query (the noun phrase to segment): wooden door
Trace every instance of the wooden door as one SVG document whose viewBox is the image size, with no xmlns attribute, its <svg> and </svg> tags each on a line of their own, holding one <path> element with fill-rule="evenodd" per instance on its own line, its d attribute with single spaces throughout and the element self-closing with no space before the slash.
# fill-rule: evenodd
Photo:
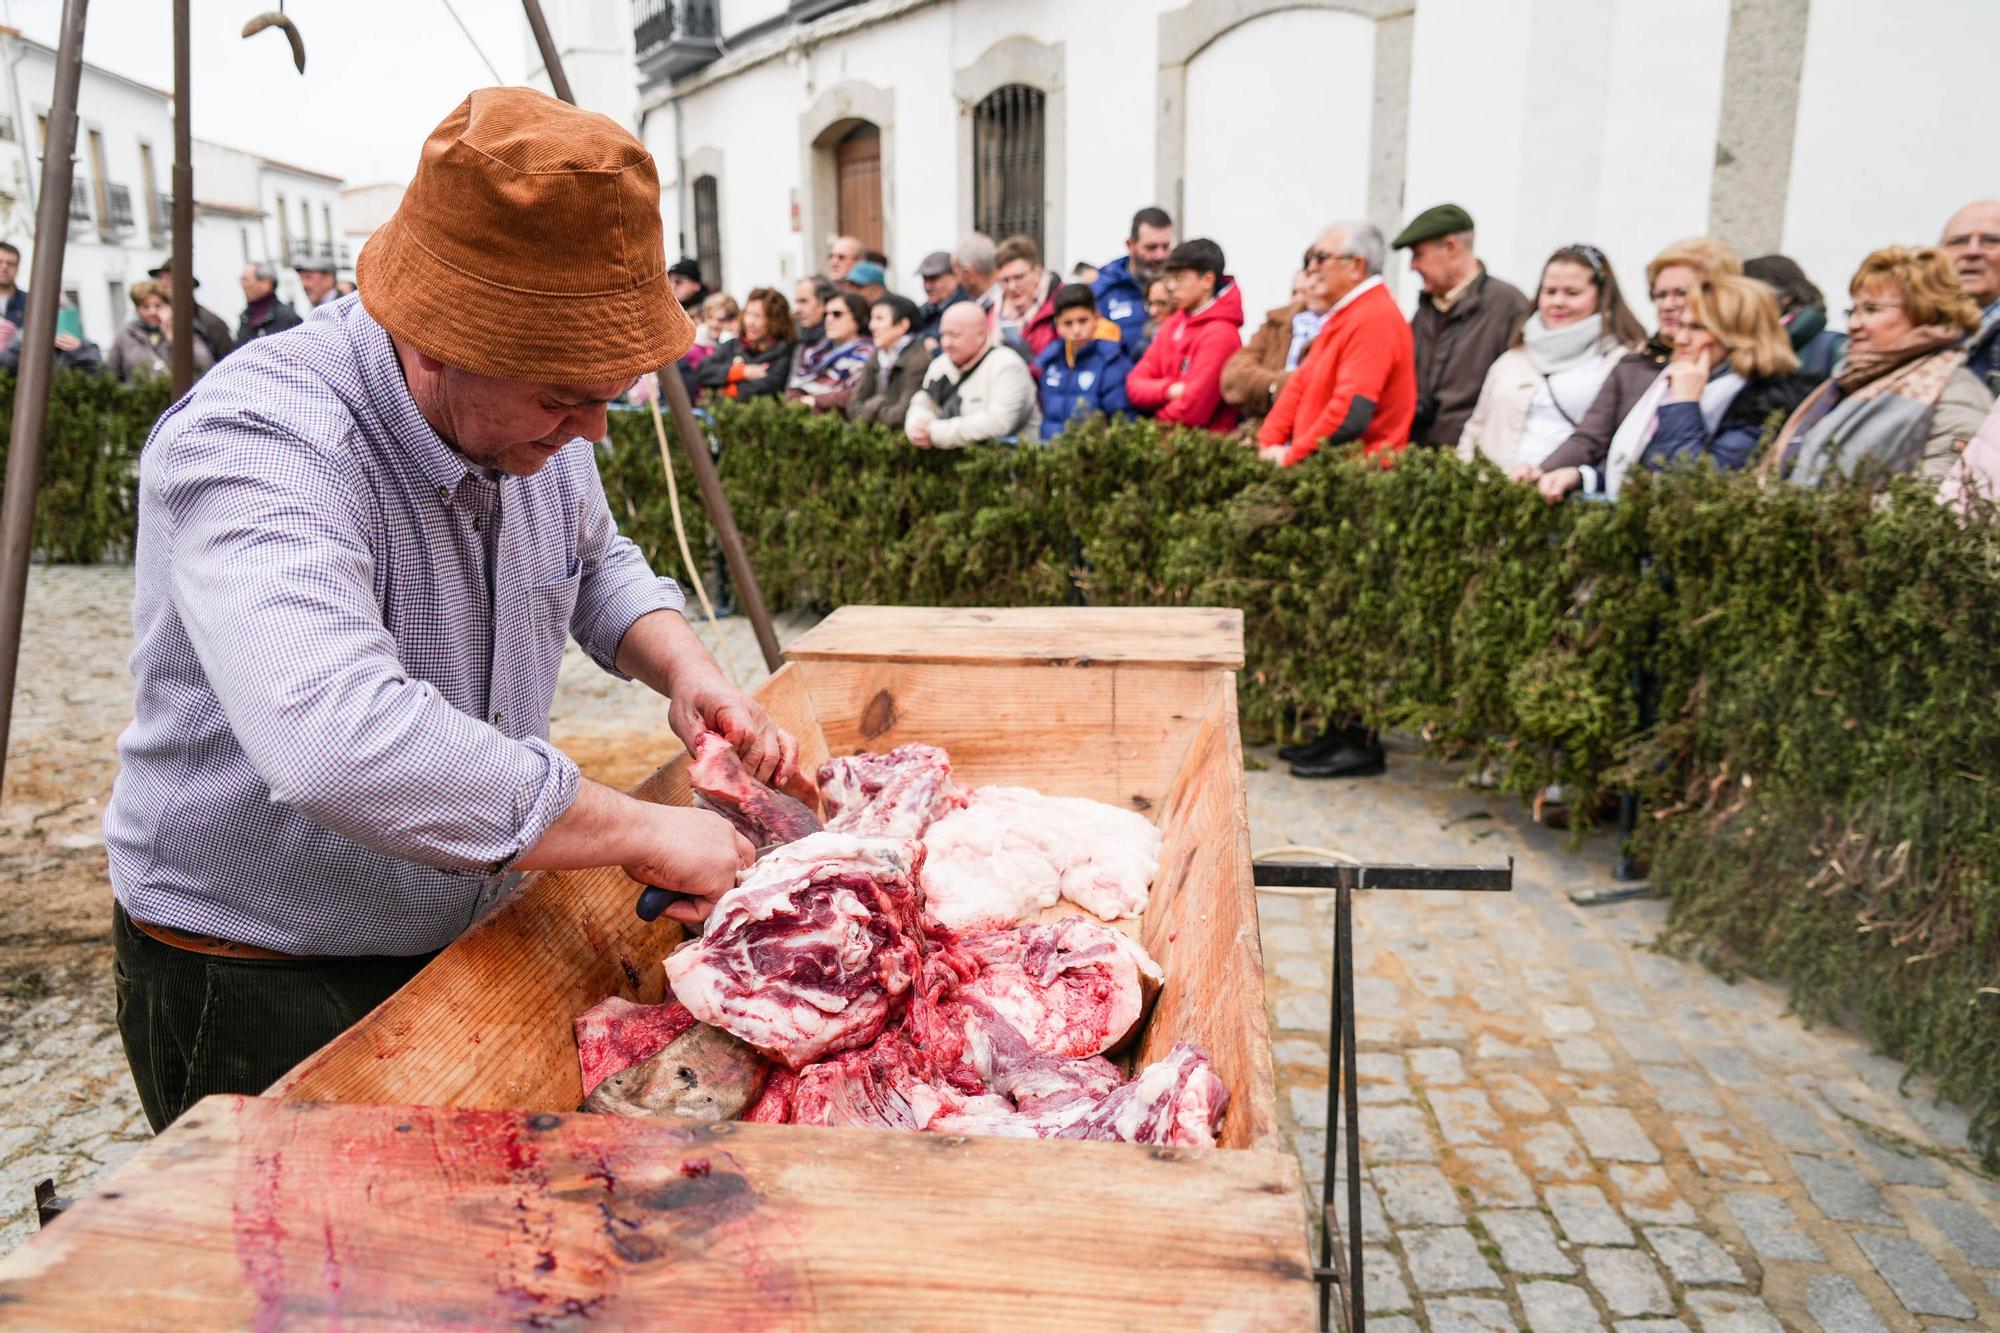
<svg viewBox="0 0 2000 1333">
<path fill-rule="evenodd" d="M 837 220 L 840 234 L 857 237 L 865 250 L 883 250 L 883 211 L 880 130 L 872 124 L 863 123 L 850 132 L 836 147 L 837 195 Z"/>
</svg>

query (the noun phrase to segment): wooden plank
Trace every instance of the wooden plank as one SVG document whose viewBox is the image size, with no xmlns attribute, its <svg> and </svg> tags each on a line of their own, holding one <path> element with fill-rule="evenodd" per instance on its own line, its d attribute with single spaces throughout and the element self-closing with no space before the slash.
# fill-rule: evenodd
<svg viewBox="0 0 2000 1333">
<path fill-rule="evenodd" d="M 898 661 L 807 659 L 797 663 L 813 697 L 829 750 L 835 754 L 887 750 L 914 740 L 946 748 L 958 779 L 972 785 L 1023 785 L 1051 794 L 1083 796 L 1147 813 L 1155 818 L 1223 672 L 1117 666 L 1078 671 L 1023 665 L 926 664 Z"/>
<path fill-rule="evenodd" d="M 691 1126 L 605 1117 L 356 1106 L 211 1096 L 57 1222 L 0 1262 L 0 1308 L 9 1327 L 95 1328 L 255 1326 L 815 1328 L 1311 1328 L 1314 1305 L 1298 1167 L 1289 1153 L 1143 1149 L 1132 1145 L 978 1140 L 758 1125 Z"/>
<path fill-rule="evenodd" d="M 681 927 L 665 919 L 645 924 L 633 913 L 640 885 L 617 868 L 532 874 L 499 906 L 361 1022 L 289 1072 L 267 1095 L 285 1098 L 573 1111 L 582 1098 L 572 1018 L 609 994 L 654 1004 L 663 997 L 664 977 L 658 963 L 682 939 Z M 802 762 L 816 768 L 827 751 L 798 669 L 786 665 L 755 692 L 775 720 L 801 739 Z M 686 754 L 680 753 L 656 770 L 632 794 L 658 803 L 687 804 Z M 678 748 L 669 735 L 661 744 Z"/>
<path fill-rule="evenodd" d="M 1131 607 L 1083 608 L 955 608 L 844 606 L 789 645 L 785 655 L 792 661 L 861 659 L 906 662 L 1090 666 L 1111 663 L 1234 671 L 1244 665 L 1242 612 L 1233 608 Z"/>
<path fill-rule="evenodd" d="M 1219 1137 L 1223 1147 L 1281 1149 L 1275 1110 L 1275 1086 L 1264 1000 L 1261 946 L 1251 862 L 1233 674 L 1224 677 L 1197 732 L 1162 812 L 1163 840 L 1161 861 L 1143 921 L 1141 941 L 1168 975 L 1135 1057 L 1139 1065 L 1161 1058 L 1176 1041 L 1191 1041 L 1206 1049 L 1233 1097 Z"/>
</svg>

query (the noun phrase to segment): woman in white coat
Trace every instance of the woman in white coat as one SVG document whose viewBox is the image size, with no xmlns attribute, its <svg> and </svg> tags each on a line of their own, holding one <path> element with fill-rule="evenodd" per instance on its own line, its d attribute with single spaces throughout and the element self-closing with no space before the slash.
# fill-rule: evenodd
<svg viewBox="0 0 2000 1333">
<path fill-rule="evenodd" d="M 1535 468 L 1573 434 L 1616 361 L 1645 342 L 1644 329 L 1622 300 L 1613 266 L 1596 246 L 1580 243 L 1561 247 L 1546 261 L 1537 292 L 1536 304 L 1485 378 L 1479 399 L 1457 446 L 1458 457 L 1466 463 L 1481 455 L 1515 480 L 1531 480 Z"/>
</svg>

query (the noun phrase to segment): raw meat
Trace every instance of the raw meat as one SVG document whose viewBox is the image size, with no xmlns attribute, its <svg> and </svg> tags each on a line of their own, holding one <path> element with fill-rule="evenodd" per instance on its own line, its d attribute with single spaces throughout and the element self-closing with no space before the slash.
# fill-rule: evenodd
<svg viewBox="0 0 2000 1333">
<path fill-rule="evenodd" d="M 752 1048 L 719 1028 L 697 1023 L 661 1051 L 638 1064 L 608 1076 L 584 1099 L 583 1110 L 632 1116 L 671 1116 L 705 1122 L 732 1120 L 744 1114 L 762 1093 L 771 1065 Z"/>
<path fill-rule="evenodd" d="M 1120 931 L 1077 917 L 1053 923 L 966 935 L 963 947 L 979 968 L 976 976 L 957 989 L 955 1001 L 967 1023 L 968 1041 L 976 1043 L 975 1031 L 991 1019 L 1004 1020 L 1034 1052 L 1076 1060 L 1116 1050 L 1138 1029 L 1151 996 L 1156 994 L 1164 974 L 1141 946 Z"/>
<path fill-rule="evenodd" d="M 696 1025 L 696 1017 L 681 1004 L 641 1005 L 612 995 L 574 1019 L 584 1095 L 588 1095 L 606 1078 L 651 1058 Z"/>
<path fill-rule="evenodd" d="M 719 733 L 705 732 L 697 736 L 688 775 L 695 792 L 695 804 L 724 816 L 759 850 L 800 839 L 821 830 L 821 821 L 805 801 L 761 783 L 745 769 L 734 747 Z M 799 775 L 803 793 L 813 795 L 811 784 Z"/>
<path fill-rule="evenodd" d="M 918 874 L 924 853 L 920 842 L 819 832 L 771 851 L 716 903 L 703 935 L 670 954 L 664 964 L 673 995 L 699 1019 L 725 1029 L 794 1071 L 821 1057 L 865 1045 L 880 1034 L 919 976 L 924 951 Z"/>
<path fill-rule="evenodd" d="M 1162 1145 L 1214 1147 L 1217 1131 L 1229 1099 L 1227 1088 L 1213 1070 L 1205 1051 L 1186 1043 L 1177 1043 L 1165 1058 L 1146 1067 L 1135 1079 L 1113 1090 L 1084 1115 L 1070 1118 L 1067 1107 L 1054 1114 L 1064 1121 L 1048 1137 L 1113 1140 Z"/>
<path fill-rule="evenodd" d="M 934 820 L 965 804 L 966 792 L 952 781 L 950 759 L 940 747 L 909 743 L 884 754 L 867 753 L 830 760 L 817 771 L 830 831 L 919 839 Z"/>
<path fill-rule="evenodd" d="M 922 836 L 927 852 L 922 878 L 927 910 L 941 923 L 956 930 L 1013 925 L 1063 897 L 1109 921 L 1142 913 L 1158 862 L 1160 831 L 1138 813 L 1083 798 L 1046 796 L 1024 788 L 990 786 L 975 789 L 963 808 L 937 819 Z"/>
</svg>

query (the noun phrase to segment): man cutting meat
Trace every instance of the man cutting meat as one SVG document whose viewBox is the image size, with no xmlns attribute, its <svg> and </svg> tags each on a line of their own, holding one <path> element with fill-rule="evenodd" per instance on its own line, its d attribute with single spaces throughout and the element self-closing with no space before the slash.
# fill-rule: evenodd
<svg viewBox="0 0 2000 1333">
<path fill-rule="evenodd" d="M 524 870 L 623 865 L 636 879 L 695 897 L 668 910 L 692 920 L 752 861 L 752 847 L 715 813 L 641 803 L 588 780 L 548 742 L 549 710 L 567 636 L 603 666 L 671 697 L 670 725 L 687 742 L 707 730 L 728 738 L 757 777 L 783 783 L 795 770 L 797 743 L 724 679 L 681 615 L 682 597 L 615 528 L 593 460 L 610 400 L 687 350 L 694 330 L 667 283 L 654 162 L 637 140 L 612 122 L 524 88 L 476 91 L 432 133 L 398 213 L 370 238 L 357 263 L 358 293 L 319 310 L 298 329 L 244 347 L 162 417 L 143 452 L 135 612 L 136 704 L 107 818 L 120 1028 L 144 1108 L 156 1130 L 209 1092 L 258 1092 L 380 1002 L 489 908 Z"/>
</svg>

